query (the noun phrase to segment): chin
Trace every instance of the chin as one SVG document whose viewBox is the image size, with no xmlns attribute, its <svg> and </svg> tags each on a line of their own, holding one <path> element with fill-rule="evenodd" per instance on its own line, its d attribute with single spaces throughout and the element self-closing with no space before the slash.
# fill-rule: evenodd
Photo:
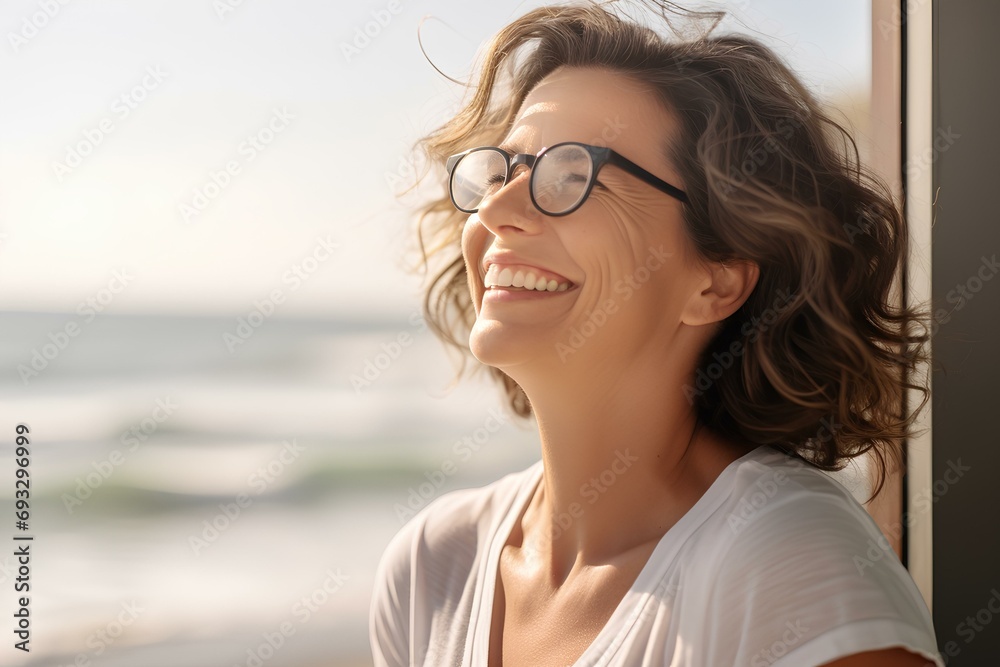
<svg viewBox="0 0 1000 667">
<path fill-rule="evenodd" d="M 537 336 L 533 336 L 527 331 L 511 331 L 512 327 L 497 321 L 479 319 L 474 325 L 470 334 L 469 344 L 472 354 L 483 364 L 504 370 L 525 363 L 533 356 L 538 355 L 540 343 Z"/>
<path fill-rule="evenodd" d="M 496 367 L 500 367 L 505 359 L 509 358 L 513 352 L 509 337 L 504 335 L 503 326 L 500 322 L 477 320 L 470 333 L 469 344 L 472 354 L 483 364 Z"/>
</svg>

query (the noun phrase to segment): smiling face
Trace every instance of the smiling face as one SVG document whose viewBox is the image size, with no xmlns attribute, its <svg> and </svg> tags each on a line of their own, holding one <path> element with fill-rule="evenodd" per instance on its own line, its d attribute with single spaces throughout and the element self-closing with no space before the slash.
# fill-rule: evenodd
<svg viewBox="0 0 1000 667">
<path fill-rule="evenodd" d="M 584 205 L 567 216 L 545 216 L 530 202 L 528 170 L 522 166 L 513 173 L 508 183 L 485 201 L 466 221 L 462 243 L 471 293 L 477 316 L 470 338 L 471 350 L 480 361 L 511 373 L 520 364 L 562 362 L 599 358 L 627 363 L 644 351 L 666 353 L 689 319 L 691 298 L 705 288 L 706 272 L 685 232 L 680 202 L 613 165 L 605 165 Z M 661 178 L 682 188 L 684 183 L 664 154 L 677 125 L 671 114 L 638 83 L 620 73 L 600 69 L 560 68 L 541 81 L 529 94 L 501 147 L 511 152 L 534 154 L 549 146 L 568 141 L 609 147 Z"/>
</svg>

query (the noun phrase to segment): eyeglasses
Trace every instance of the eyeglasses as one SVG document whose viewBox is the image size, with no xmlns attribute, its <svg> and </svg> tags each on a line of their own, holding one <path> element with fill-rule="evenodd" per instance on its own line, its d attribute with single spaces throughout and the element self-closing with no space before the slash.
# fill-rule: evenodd
<svg viewBox="0 0 1000 667">
<path fill-rule="evenodd" d="M 477 147 L 449 157 L 446 165 L 449 178 L 449 191 L 452 202 L 458 210 L 467 213 L 475 213 L 486 199 L 497 192 L 507 183 L 516 167 L 524 163 L 530 170 L 529 192 L 533 205 L 544 214 L 551 216 L 565 216 L 577 210 L 587 199 L 602 167 L 607 164 L 615 165 L 650 185 L 684 203 L 689 202 L 686 193 L 656 176 L 609 148 L 589 145 L 577 142 L 563 142 L 544 149 L 536 155 L 510 153 L 498 147 Z"/>
</svg>

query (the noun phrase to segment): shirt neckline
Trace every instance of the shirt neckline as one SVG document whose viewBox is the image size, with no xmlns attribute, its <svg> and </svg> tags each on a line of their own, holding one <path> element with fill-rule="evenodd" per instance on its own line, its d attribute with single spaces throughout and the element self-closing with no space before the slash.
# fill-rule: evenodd
<svg viewBox="0 0 1000 667">
<path fill-rule="evenodd" d="M 694 505 L 662 536 L 634 581 L 594 640 L 571 666 L 587 667 L 607 664 L 622 643 L 647 604 L 655 597 L 654 584 L 665 572 L 686 540 L 728 496 L 732 485 L 726 483 L 742 463 L 770 448 L 766 445 L 761 445 L 728 464 Z M 539 460 L 525 471 L 525 478 L 506 511 L 503 520 L 491 536 L 485 562 L 480 579 L 481 594 L 470 629 L 472 665 L 486 667 L 489 657 L 490 637 L 500 554 L 509 539 L 515 522 L 520 521 L 541 481 L 544 469 L 543 461 Z"/>
</svg>

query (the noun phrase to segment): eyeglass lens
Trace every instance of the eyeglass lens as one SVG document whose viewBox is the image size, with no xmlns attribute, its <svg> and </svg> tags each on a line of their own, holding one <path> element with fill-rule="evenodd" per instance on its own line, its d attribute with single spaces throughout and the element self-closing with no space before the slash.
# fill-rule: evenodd
<svg viewBox="0 0 1000 667">
<path fill-rule="evenodd" d="M 546 214 L 557 215 L 567 212 L 579 205 L 587 193 L 593 173 L 593 161 L 588 151 L 580 146 L 568 144 L 553 148 L 543 153 L 534 164 L 530 178 L 531 194 L 536 205 Z M 452 197 L 457 207 L 466 212 L 471 212 L 479 208 L 485 199 L 499 190 L 505 182 L 507 165 L 504 155 L 497 150 L 488 148 L 474 151 L 464 156 L 455 167 L 450 184 Z"/>
</svg>

